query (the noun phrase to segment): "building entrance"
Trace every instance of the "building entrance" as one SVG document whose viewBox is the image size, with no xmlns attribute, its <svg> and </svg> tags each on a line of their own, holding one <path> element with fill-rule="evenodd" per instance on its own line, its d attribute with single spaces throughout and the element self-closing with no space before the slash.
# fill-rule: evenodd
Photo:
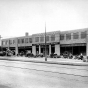
<svg viewBox="0 0 88 88">
<path fill-rule="evenodd" d="M 41 45 L 40 48 L 41 46 L 41 52 L 45 57 L 45 45 Z M 49 45 L 46 45 L 46 54 L 49 55 Z"/>
<path fill-rule="evenodd" d="M 51 53 L 55 53 L 55 45 L 51 45 Z"/>
</svg>

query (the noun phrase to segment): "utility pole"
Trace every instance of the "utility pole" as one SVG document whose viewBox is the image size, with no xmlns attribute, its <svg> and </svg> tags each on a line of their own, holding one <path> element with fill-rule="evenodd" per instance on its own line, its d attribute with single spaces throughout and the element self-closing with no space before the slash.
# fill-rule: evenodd
<svg viewBox="0 0 88 88">
<path fill-rule="evenodd" d="M 46 21 L 45 23 L 45 61 L 47 61 L 47 57 L 46 48 Z"/>
<path fill-rule="evenodd" d="M 2 45 L 3 47 L 2 42 L 1 38 L 2 38 L 0 34 L 0 39 L 1 47 L 1 51 L 3 51 L 2 47 L 3 49 Z"/>
</svg>

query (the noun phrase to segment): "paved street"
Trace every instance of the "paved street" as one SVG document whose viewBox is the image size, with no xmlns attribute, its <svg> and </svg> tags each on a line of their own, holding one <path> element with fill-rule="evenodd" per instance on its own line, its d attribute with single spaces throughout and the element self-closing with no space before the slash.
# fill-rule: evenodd
<svg viewBox="0 0 88 88">
<path fill-rule="evenodd" d="M 0 60 L 0 85 L 3 87 L 0 87 L 1 88 L 88 88 L 88 66 L 76 66 L 68 65 L 52 64 L 40 63 L 26 62 L 14 61 L 10 61 Z M 85 63 L 80 61 L 79 61 L 81 63 Z M 71 60 L 69 61 L 68 59 L 69 63 Z M 20 59 L 19 57 L 18 59 Z"/>
</svg>

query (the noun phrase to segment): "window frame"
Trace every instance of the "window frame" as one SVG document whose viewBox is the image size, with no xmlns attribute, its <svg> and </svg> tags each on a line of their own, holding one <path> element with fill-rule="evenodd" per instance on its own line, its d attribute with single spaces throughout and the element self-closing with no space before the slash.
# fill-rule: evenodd
<svg viewBox="0 0 88 88">
<path fill-rule="evenodd" d="M 81 32 L 81 39 L 85 39 L 87 34 L 85 30 L 84 32 Z"/>
<path fill-rule="evenodd" d="M 77 32 L 75 33 L 73 33 L 73 39 L 79 39 L 79 33 Z"/>
<path fill-rule="evenodd" d="M 71 33 L 67 33 L 66 36 L 66 40 L 71 40 Z"/>
<path fill-rule="evenodd" d="M 55 34 L 52 34 L 51 37 L 51 41 L 55 41 Z"/>
</svg>

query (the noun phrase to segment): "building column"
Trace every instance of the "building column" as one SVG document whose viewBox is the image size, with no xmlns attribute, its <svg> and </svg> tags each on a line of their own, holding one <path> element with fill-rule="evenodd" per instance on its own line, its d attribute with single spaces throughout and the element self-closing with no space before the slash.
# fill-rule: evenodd
<svg viewBox="0 0 88 88">
<path fill-rule="evenodd" d="M 16 45 L 15 50 L 15 55 L 18 55 L 18 47 Z"/>
<path fill-rule="evenodd" d="M 39 44 L 39 54 L 41 54 L 41 46 Z"/>
<path fill-rule="evenodd" d="M 51 53 L 51 45 L 49 45 L 49 56 Z"/>
<path fill-rule="evenodd" d="M 36 54 L 36 46 L 32 46 L 32 52 L 35 56 Z"/>
<path fill-rule="evenodd" d="M 58 55 L 60 55 L 60 44 L 56 44 L 58 45 L 55 45 L 55 53 Z"/>
</svg>

